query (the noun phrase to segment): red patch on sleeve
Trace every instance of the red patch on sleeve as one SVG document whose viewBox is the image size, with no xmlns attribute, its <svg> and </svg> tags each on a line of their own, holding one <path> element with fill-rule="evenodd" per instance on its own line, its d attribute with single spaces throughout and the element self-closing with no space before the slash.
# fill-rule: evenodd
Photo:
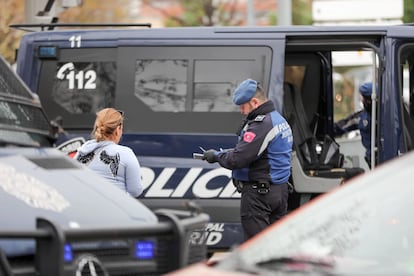
<svg viewBox="0 0 414 276">
<path fill-rule="evenodd" d="M 247 142 L 248 143 L 252 142 L 256 136 L 256 134 L 252 132 L 245 132 L 243 136 L 243 141 Z"/>
</svg>

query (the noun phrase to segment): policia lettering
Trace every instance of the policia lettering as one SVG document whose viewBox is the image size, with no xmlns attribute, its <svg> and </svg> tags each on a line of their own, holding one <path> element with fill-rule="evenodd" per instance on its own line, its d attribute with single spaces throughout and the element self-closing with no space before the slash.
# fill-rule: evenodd
<svg viewBox="0 0 414 276">
<path fill-rule="evenodd" d="M 223 168 L 219 168 L 208 170 L 206 170 L 200 167 L 184 168 L 167 167 L 159 171 L 154 168 L 145 167 L 141 167 L 143 190 L 144 188 L 143 197 L 147 198 L 155 197 L 160 198 L 201 198 L 205 199 L 212 198 L 240 198 L 240 194 L 236 193 L 235 189 L 232 183 L 231 176 L 231 171 Z M 210 184 L 214 182 L 214 186 Z"/>
<path fill-rule="evenodd" d="M 211 149 L 204 152 L 203 159 L 211 163 L 217 162 L 223 167 L 232 170 L 232 177 L 236 188 L 241 194 L 241 221 L 246 239 L 250 238 L 287 213 L 288 187 L 287 183 L 290 176 L 290 163 L 293 140 L 291 128 L 285 119 L 275 109 L 273 103 L 267 99 L 263 90 L 255 80 L 247 79 L 236 88 L 232 101 L 239 106 L 241 113 L 247 116 L 239 136 L 239 140 L 234 149 L 224 151 Z"/>
</svg>

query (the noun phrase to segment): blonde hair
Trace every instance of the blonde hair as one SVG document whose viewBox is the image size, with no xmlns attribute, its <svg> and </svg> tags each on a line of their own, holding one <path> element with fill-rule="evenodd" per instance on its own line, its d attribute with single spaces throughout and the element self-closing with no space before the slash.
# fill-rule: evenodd
<svg viewBox="0 0 414 276">
<path fill-rule="evenodd" d="M 109 140 L 114 133 L 117 127 L 123 124 L 123 120 L 124 120 L 122 112 L 117 110 L 113 108 L 105 108 L 96 113 L 96 119 L 94 124 L 94 128 L 92 132 L 92 137 L 98 141 L 98 142 L 106 140 Z"/>
</svg>

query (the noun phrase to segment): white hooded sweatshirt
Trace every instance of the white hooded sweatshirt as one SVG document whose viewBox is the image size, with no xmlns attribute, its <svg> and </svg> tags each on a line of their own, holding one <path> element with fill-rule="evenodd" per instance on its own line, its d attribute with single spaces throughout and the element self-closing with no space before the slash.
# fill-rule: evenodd
<svg viewBox="0 0 414 276">
<path fill-rule="evenodd" d="M 143 189 L 141 178 L 141 170 L 139 162 L 134 153 L 129 147 L 119 145 L 111 141 L 104 141 L 98 142 L 95 140 L 89 140 L 79 148 L 74 158 L 76 160 L 82 163 L 112 183 L 132 196 L 137 197 L 142 193 Z"/>
</svg>

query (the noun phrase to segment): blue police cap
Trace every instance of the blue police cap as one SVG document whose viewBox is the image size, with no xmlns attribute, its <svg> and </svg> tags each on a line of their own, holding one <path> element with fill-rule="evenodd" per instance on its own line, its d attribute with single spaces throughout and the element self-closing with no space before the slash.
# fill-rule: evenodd
<svg viewBox="0 0 414 276">
<path fill-rule="evenodd" d="M 360 86 L 359 89 L 360 94 L 365 97 L 370 97 L 372 93 L 372 83 L 370 82 L 366 83 L 365 83 Z"/>
<path fill-rule="evenodd" d="M 241 105 L 250 101 L 256 92 L 258 83 L 254 80 L 250 79 L 246 79 L 236 88 L 233 97 L 233 103 L 237 105 Z"/>
</svg>

